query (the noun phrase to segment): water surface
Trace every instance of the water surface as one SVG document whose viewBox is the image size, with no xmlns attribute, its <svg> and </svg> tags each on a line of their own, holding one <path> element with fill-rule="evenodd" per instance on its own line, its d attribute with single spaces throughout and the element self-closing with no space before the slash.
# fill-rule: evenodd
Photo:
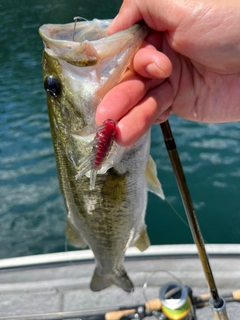
<svg viewBox="0 0 240 320">
<path fill-rule="evenodd" d="M 0 223 L 0 258 L 72 250 L 68 245 L 66 249 L 65 232 L 65 208 L 59 189 L 54 155 L 49 127 L 45 95 L 42 82 L 41 59 L 43 46 L 37 29 L 44 23 L 70 23 L 74 16 L 81 16 L 87 19 L 100 18 L 98 19 L 114 18 L 122 1 L 107 0 L 101 6 L 94 0 L 67 0 L 39 1 L 21 0 L 17 6 L 14 0 L 5 0 L 0 3 L 0 16 L 1 26 L 0 41 L 1 45 L 0 56 L 1 71 L 0 76 Z M 194 204 L 204 237 L 208 243 L 239 243 L 240 235 L 240 209 L 239 192 L 240 180 L 239 157 L 240 153 L 239 140 L 240 123 L 210 125 L 194 123 L 172 116 L 170 120 L 177 144 Z M 149 195 L 147 218 L 148 231 L 153 244 L 183 243 L 193 243 L 189 229 L 167 203 L 162 201 L 153 195 Z M 182 218 L 186 220 L 159 126 L 154 126 L 152 132 L 152 144 L 151 153 L 157 163 L 159 176 L 168 200 Z"/>
</svg>

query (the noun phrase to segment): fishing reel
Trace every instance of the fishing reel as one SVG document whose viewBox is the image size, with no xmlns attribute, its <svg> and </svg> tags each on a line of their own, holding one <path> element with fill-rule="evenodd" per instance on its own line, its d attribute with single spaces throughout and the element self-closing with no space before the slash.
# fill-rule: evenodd
<svg viewBox="0 0 240 320">
<path fill-rule="evenodd" d="M 193 298 L 191 288 L 183 286 L 183 285 L 176 282 L 170 282 L 160 288 L 159 298 L 147 302 L 143 305 L 137 306 L 131 310 L 127 310 L 117 311 L 118 317 L 115 311 L 115 315 L 109 313 L 109 316 L 105 317 L 106 320 L 125 320 L 141 320 L 145 319 L 152 320 L 193 320 L 197 319 L 195 311 L 196 307 L 193 302 L 198 301 Z"/>
<path fill-rule="evenodd" d="M 223 299 L 224 303 L 222 307 L 216 310 L 211 304 L 211 297 L 210 293 L 205 294 L 198 296 L 194 296 L 191 288 L 176 281 L 171 281 L 160 287 L 159 298 L 151 300 L 146 299 L 146 304 L 128 307 L 122 307 L 115 311 L 109 312 L 105 314 L 105 320 L 178 320 L 197 320 L 196 310 L 206 307 L 210 307 L 213 312 L 213 318 L 217 320 L 224 320 L 228 319 L 225 312 L 225 303 L 232 302 L 240 302 L 240 290 L 236 290 L 232 292 L 223 295 Z"/>
<path fill-rule="evenodd" d="M 162 306 L 161 310 L 166 317 L 166 319 L 173 319 L 192 320 L 196 319 L 195 308 L 193 304 L 193 299 L 192 292 L 191 288 L 183 286 L 184 285 L 174 282 L 170 282 L 172 283 L 168 283 L 161 288 L 159 296 L 161 303 L 162 301 Z"/>
</svg>

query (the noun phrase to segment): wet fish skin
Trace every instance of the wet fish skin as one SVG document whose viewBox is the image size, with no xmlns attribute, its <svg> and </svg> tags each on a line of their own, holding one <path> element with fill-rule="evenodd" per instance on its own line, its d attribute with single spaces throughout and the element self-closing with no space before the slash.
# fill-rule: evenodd
<svg viewBox="0 0 240 320">
<path fill-rule="evenodd" d="M 60 25 L 43 25 L 40 29 L 40 33 L 45 45 L 43 56 L 43 75 L 46 83 L 50 76 L 55 79 L 60 89 L 57 95 L 48 91 L 47 100 L 49 117 L 52 136 L 56 157 L 60 185 L 67 209 L 67 236 L 71 244 L 81 248 L 89 245 L 95 255 L 96 267 L 90 286 L 93 291 L 98 291 L 115 284 L 128 292 L 133 291 L 133 285 L 126 273 L 123 266 L 124 255 L 128 246 L 135 243 L 138 248 L 145 250 L 149 245 L 149 241 L 144 220 L 147 201 L 147 180 L 145 174 L 149 156 L 150 137 L 148 132 L 131 148 L 125 149 L 114 146 L 122 155 L 121 159 L 114 158 L 113 165 L 104 173 L 97 175 L 95 189 L 90 191 L 89 184 L 89 179 L 86 175 L 76 179 L 78 161 L 89 153 L 89 149 L 84 147 L 87 144 L 84 137 L 78 140 L 74 138 L 73 132 L 95 132 L 96 128 L 94 123 L 96 108 L 104 95 L 115 85 L 120 81 L 134 54 L 139 47 L 148 31 L 147 26 L 135 25 L 130 29 L 108 37 L 106 32 L 111 20 L 95 20 L 87 22 L 78 22 L 73 35 L 74 24 Z"/>
</svg>

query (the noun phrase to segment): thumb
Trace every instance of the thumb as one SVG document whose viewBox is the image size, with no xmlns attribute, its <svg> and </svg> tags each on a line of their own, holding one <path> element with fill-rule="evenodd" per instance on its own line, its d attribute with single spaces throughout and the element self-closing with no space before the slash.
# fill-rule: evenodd
<svg viewBox="0 0 240 320">
<path fill-rule="evenodd" d="M 126 0 L 128 1 L 124 1 L 117 16 L 114 18 L 108 29 L 108 34 L 110 35 L 115 33 L 129 28 L 134 24 L 142 20 L 144 20 L 144 18 L 142 15 L 141 10 L 138 9 L 137 1 L 132 1 Z"/>
</svg>

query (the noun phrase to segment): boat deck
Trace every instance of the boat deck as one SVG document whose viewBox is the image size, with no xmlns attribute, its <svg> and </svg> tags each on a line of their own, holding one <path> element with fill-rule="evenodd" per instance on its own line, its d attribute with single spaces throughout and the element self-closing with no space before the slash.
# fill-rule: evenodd
<svg viewBox="0 0 240 320">
<path fill-rule="evenodd" d="M 126 255 L 125 267 L 135 286 L 135 291 L 129 294 L 114 286 L 99 292 L 93 292 L 88 288 L 95 265 L 91 250 L 78 251 L 0 260 L 0 319 L 8 320 L 19 319 L 29 320 L 72 319 L 89 319 L 88 315 L 92 315 L 91 319 L 104 319 L 104 315 L 107 311 L 116 310 L 121 307 L 130 308 L 137 305 L 144 305 L 146 301 L 157 298 L 161 285 L 174 280 L 174 276 L 185 285 L 192 288 L 194 297 L 209 292 L 195 245 L 169 245 L 164 246 L 151 246 L 145 253 L 140 253 L 134 248 L 129 248 Z M 221 296 L 229 295 L 232 291 L 240 289 L 240 245 L 206 245 L 216 283 Z M 236 302 L 227 303 L 227 312 L 230 320 L 240 319 L 240 303 Z M 202 320 L 214 319 L 208 306 L 197 310 L 197 319 Z M 101 314 L 97 317 L 93 317 L 95 313 Z"/>
</svg>

